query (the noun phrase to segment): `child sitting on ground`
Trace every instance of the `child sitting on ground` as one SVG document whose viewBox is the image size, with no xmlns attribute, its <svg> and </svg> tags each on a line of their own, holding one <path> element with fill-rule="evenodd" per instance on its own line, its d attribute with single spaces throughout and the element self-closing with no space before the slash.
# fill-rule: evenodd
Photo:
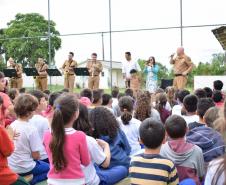
<svg viewBox="0 0 226 185">
<path fill-rule="evenodd" d="M 169 138 L 168 142 L 162 146 L 160 154 L 165 157 L 171 160 L 175 163 L 178 172 L 179 178 L 180 182 L 181 181 L 188 178 L 192 178 L 196 183 L 198 185 L 204 176 L 204 162 L 202 150 L 197 146 L 186 141 L 185 137 L 187 129 L 187 125 L 185 121 L 182 117 L 177 115 L 174 115 L 169 117 L 166 121 L 165 126 L 166 131 Z"/>
<path fill-rule="evenodd" d="M 123 166 L 117 166 L 110 168 L 109 167 L 110 162 L 111 158 L 110 148 L 108 143 L 100 139 L 95 140 L 92 136 L 93 132 L 93 130 L 89 121 L 88 116 L 88 110 L 86 106 L 80 103 L 79 108 L 79 116 L 77 120 L 75 121 L 73 125 L 74 129 L 82 131 L 86 133 L 86 138 L 88 147 L 92 162 L 86 167 L 82 166 L 86 181 L 86 185 L 112 185 L 116 183 L 127 176 L 127 170 L 128 169 Z"/>
<path fill-rule="evenodd" d="M 133 114 L 133 100 L 131 97 L 127 96 L 123 97 L 121 97 L 119 101 L 119 106 L 122 113 L 120 117 L 117 119 L 119 123 L 120 127 L 125 134 L 129 143 L 131 148 L 131 152 L 130 155 L 131 155 L 135 154 L 141 150 L 141 147 L 139 143 L 139 128 L 141 123 L 142 122 L 132 116 Z"/>
<path fill-rule="evenodd" d="M 118 123 L 116 119 L 112 113 L 107 109 L 104 107 L 95 107 L 90 113 L 90 121 L 94 130 L 93 135 L 95 138 L 104 140 L 105 141 L 109 144 L 111 153 L 111 161 L 109 166 L 110 168 L 116 166 L 121 165 L 126 167 L 127 168 L 129 167 L 130 159 L 129 154 L 130 156 L 131 149 L 125 134 L 120 128 Z"/>
<path fill-rule="evenodd" d="M 154 184 L 164 185 L 168 184 L 173 185 L 178 185 L 179 181 L 176 168 L 172 161 L 165 158 L 160 155 L 160 150 L 161 146 L 165 141 L 165 130 L 162 123 L 152 118 L 147 118 L 149 119 L 144 120 L 141 125 L 139 130 L 141 143 L 145 145 L 145 152 L 136 156 L 132 158 L 130 166 L 129 173 L 131 184 L 147 185 Z"/>
<path fill-rule="evenodd" d="M 70 185 L 68 184 L 84 185 L 85 183 L 84 173 L 82 172 L 81 165 L 88 166 L 90 162 L 90 159 L 85 134 L 80 131 L 76 131 L 73 127 L 74 121 L 78 118 L 79 112 L 79 104 L 75 96 L 70 94 L 63 94 L 55 101 L 54 106 L 54 112 L 53 119 L 51 125 L 51 132 L 46 132 L 44 136 L 44 143 L 48 156 L 50 163 L 50 170 L 48 174 L 48 183 L 53 185 L 58 184 Z"/>
<path fill-rule="evenodd" d="M 183 103 L 183 107 L 186 113 L 186 114 L 182 116 L 185 120 L 188 126 L 189 126 L 190 123 L 194 122 L 198 122 L 199 120 L 199 116 L 196 114 L 197 108 L 198 99 L 196 95 L 191 94 L 189 95 L 188 95 L 184 98 Z"/>
<path fill-rule="evenodd" d="M 46 96 L 45 95 L 42 91 L 38 90 L 34 90 L 29 93 L 30 94 L 37 98 L 38 102 L 38 106 L 35 111 L 33 116 L 32 117 L 29 121 L 29 123 L 37 129 L 39 134 L 40 140 L 43 141 L 43 137 L 45 132 L 49 129 L 49 124 L 48 119 L 43 117 L 42 114 L 43 111 L 46 110 L 47 106 Z M 41 152 L 40 150 L 40 160 L 44 161 L 45 162 L 49 163 L 47 154 L 43 145 Z"/>
<path fill-rule="evenodd" d="M 1 185 L 29 185 L 23 178 L 19 176 L 9 168 L 7 160 L 7 157 L 11 155 L 14 150 L 14 146 L 12 140 L 17 138 L 14 137 L 18 137 L 12 129 L 13 128 L 8 127 L 6 130 L 5 128 L 0 126 L 0 179 Z"/>
<path fill-rule="evenodd" d="M 9 165 L 12 170 L 17 173 L 23 176 L 31 174 L 33 175 L 33 179 L 31 182 L 32 185 L 44 180 L 47 178 L 47 174 L 49 170 L 49 164 L 42 161 L 40 161 L 40 152 L 43 147 L 42 142 L 38 133 L 37 129 L 33 125 L 29 123 L 29 121 L 33 115 L 33 111 L 34 112 L 38 106 L 38 102 L 36 98 L 31 95 L 27 94 L 23 94 L 18 97 L 15 102 L 15 106 L 14 108 L 17 115 L 17 119 L 11 125 L 12 128 L 17 131 L 21 135 L 14 141 L 15 149 L 11 156 L 8 159 Z"/>
</svg>

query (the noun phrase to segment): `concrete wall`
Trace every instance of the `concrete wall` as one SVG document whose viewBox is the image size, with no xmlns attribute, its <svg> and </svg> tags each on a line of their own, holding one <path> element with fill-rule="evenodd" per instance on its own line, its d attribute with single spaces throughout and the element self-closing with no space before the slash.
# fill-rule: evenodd
<svg viewBox="0 0 226 185">
<path fill-rule="evenodd" d="M 213 82 L 216 80 L 220 80 L 224 83 L 223 90 L 226 90 L 226 76 L 194 76 L 194 89 L 200 88 L 209 87 L 212 89 L 213 89 Z"/>
</svg>

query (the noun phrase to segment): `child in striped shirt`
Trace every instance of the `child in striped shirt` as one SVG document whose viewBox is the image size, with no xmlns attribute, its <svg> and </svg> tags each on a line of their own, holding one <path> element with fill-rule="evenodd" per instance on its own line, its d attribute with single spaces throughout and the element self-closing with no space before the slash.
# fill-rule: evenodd
<svg viewBox="0 0 226 185">
<path fill-rule="evenodd" d="M 139 155 L 132 158 L 131 163 L 129 170 L 131 184 L 144 185 L 178 185 L 179 181 L 176 168 L 172 161 L 165 158 L 160 155 L 160 150 L 161 146 L 165 141 L 165 130 L 162 123 L 152 118 L 147 118 L 149 119 L 144 120 L 140 126 L 139 132 L 140 136 L 141 143 L 145 145 L 145 152 Z"/>
</svg>

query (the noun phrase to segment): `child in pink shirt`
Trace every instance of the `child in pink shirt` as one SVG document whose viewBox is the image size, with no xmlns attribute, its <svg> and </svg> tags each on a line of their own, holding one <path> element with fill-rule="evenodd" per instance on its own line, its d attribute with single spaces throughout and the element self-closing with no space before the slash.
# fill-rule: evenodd
<svg viewBox="0 0 226 185">
<path fill-rule="evenodd" d="M 83 132 L 73 129 L 73 122 L 78 118 L 79 112 L 78 110 L 79 106 L 78 102 L 75 96 L 70 94 L 65 94 L 56 99 L 54 106 L 54 112 L 53 119 L 51 125 L 51 133 L 49 132 L 45 133 L 44 138 L 44 143 L 48 156 L 50 163 L 50 170 L 48 174 L 48 184 L 55 185 L 69 185 L 73 184 L 80 185 L 85 184 L 85 180 L 84 175 L 81 168 L 81 164 L 85 166 L 89 165 L 90 159 L 86 140 L 86 136 Z"/>
</svg>

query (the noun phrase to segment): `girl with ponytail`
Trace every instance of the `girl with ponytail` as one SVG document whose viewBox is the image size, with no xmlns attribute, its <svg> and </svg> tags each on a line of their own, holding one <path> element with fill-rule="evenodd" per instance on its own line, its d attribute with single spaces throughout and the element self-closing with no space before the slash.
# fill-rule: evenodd
<svg viewBox="0 0 226 185">
<path fill-rule="evenodd" d="M 120 117 L 117 119 L 119 123 L 120 127 L 124 132 L 126 136 L 131 148 L 131 152 L 130 155 L 132 155 L 136 153 L 141 150 L 141 147 L 139 143 L 139 128 L 141 123 L 142 122 L 134 118 L 133 117 L 133 100 L 132 98 L 128 96 L 123 96 L 125 97 L 120 98 L 119 102 L 119 106 L 121 111 L 121 117 Z"/>
<path fill-rule="evenodd" d="M 52 121 L 51 126 L 51 132 L 47 132 L 44 136 L 44 143 L 50 162 L 50 170 L 48 174 L 48 184 L 55 185 L 61 185 L 74 184 L 81 185 L 85 183 L 84 175 L 81 168 L 81 164 L 86 166 L 90 163 L 90 159 L 87 146 L 85 133 L 73 129 L 73 125 L 74 121 L 78 118 L 79 112 L 79 105 L 77 100 L 75 96 L 71 94 L 63 94 L 55 101 L 54 106 L 54 112 Z"/>
</svg>

